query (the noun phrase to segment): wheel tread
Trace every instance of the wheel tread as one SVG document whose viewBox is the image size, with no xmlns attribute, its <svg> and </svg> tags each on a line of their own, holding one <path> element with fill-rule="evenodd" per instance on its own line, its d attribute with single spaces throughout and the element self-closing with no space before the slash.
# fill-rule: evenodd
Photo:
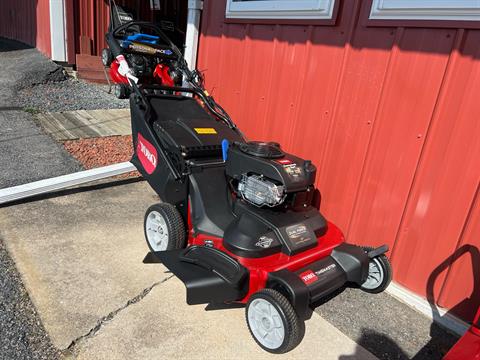
<svg viewBox="0 0 480 360">
<path fill-rule="evenodd" d="M 392 269 L 391 264 L 388 258 L 385 254 L 381 254 L 383 255 L 377 256 L 377 257 L 384 268 L 385 277 L 381 285 L 378 287 L 374 289 L 366 289 L 361 286 L 360 287 L 363 291 L 374 294 L 380 293 L 384 291 L 388 286 L 390 283 L 392 279 L 392 273 L 393 273 Z M 374 248 L 369 246 L 365 246 L 361 248 L 368 253 L 369 251 L 374 250 Z"/>
<path fill-rule="evenodd" d="M 150 206 L 145 215 L 145 222 L 149 213 L 154 210 L 159 212 L 163 215 L 168 227 L 169 231 L 169 240 L 167 250 L 171 250 L 184 248 L 186 244 L 186 234 L 185 225 L 182 217 L 177 209 L 174 205 L 167 203 L 158 203 Z M 147 239 L 147 235 L 145 231 L 145 237 Z M 147 240 L 147 244 L 150 246 Z"/>
<path fill-rule="evenodd" d="M 278 354 L 289 352 L 299 345 L 299 344 L 303 338 L 305 330 L 304 323 L 298 316 L 290 301 L 283 295 L 279 292 L 273 289 L 265 288 L 254 294 L 249 301 L 249 303 L 257 297 L 266 297 L 275 301 L 286 319 L 286 327 L 285 335 L 288 341 L 277 349 L 267 349 L 260 344 L 253 334 L 248 321 L 248 305 L 245 312 L 248 328 L 250 333 L 257 343 L 264 349 L 270 352 Z"/>
</svg>

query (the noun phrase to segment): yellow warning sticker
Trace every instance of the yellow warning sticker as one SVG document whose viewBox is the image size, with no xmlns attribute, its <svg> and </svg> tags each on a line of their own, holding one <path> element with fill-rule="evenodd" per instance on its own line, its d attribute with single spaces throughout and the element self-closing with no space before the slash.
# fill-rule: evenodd
<svg viewBox="0 0 480 360">
<path fill-rule="evenodd" d="M 199 134 L 217 134 L 216 130 L 213 128 L 194 128 L 195 132 Z"/>
</svg>

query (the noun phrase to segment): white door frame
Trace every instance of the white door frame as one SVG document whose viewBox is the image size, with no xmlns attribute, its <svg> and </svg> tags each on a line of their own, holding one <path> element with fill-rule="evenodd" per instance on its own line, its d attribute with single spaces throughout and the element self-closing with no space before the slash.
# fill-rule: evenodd
<svg viewBox="0 0 480 360">
<path fill-rule="evenodd" d="M 199 31 L 202 10 L 203 10 L 203 0 L 188 0 L 187 30 L 186 28 L 185 51 L 184 56 L 190 69 L 195 70 L 197 62 L 198 47 L 198 43 L 200 30 Z"/>
<path fill-rule="evenodd" d="M 64 62 L 68 61 L 67 45 L 66 16 L 65 4 L 65 0 L 49 0 L 50 25 L 51 43 L 51 59 L 55 61 Z"/>
</svg>

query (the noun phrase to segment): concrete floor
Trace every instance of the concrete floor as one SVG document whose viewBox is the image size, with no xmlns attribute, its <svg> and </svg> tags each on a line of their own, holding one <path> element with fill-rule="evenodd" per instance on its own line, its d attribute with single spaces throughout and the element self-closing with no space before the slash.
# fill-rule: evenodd
<svg viewBox="0 0 480 360">
<path fill-rule="evenodd" d="M 144 181 L 115 186 L 91 188 L 64 196 L 56 196 L 0 209 L 0 234 L 16 264 L 31 298 L 54 345 L 66 355 L 82 359 L 194 358 L 199 359 L 226 358 L 274 358 L 262 350 L 250 338 L 244 319 L 244 309 L 205 311 L 205 306 L 186 306 L 184 286 L 161 265 L 146 265 L 141 262 L 147 250 L 143 235 L 142 224 L 144 212 L 149 205 L 159 200 Z M 304 340 L 293 352 L 277 358 L 316 359 L 374 359 L 376 358 L 315 313 L 308 322 Z"/>
</svg>

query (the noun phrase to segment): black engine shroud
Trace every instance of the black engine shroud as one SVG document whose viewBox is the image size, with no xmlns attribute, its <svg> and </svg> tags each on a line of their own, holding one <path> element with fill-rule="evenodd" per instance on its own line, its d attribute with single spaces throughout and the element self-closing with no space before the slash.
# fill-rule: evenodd
<svg viewBox="0 0 480 360">
<path fill-rule="evenodd" d="M 235 143 L 229 149 L 228 156 L 228 160 L 226 164 L 226 175 L 238 180 L 244 174 L 256 174 L 261 175 L 282 185 L 287 193 L 299 192 L 304 191 L 314 184 L 316 175 L 316 168 L 310 161 L 301 159 L 293 155 L 283 152 L 278 144 L 270 143 L 251 142 L 249 143 Z"/>
</svg>

